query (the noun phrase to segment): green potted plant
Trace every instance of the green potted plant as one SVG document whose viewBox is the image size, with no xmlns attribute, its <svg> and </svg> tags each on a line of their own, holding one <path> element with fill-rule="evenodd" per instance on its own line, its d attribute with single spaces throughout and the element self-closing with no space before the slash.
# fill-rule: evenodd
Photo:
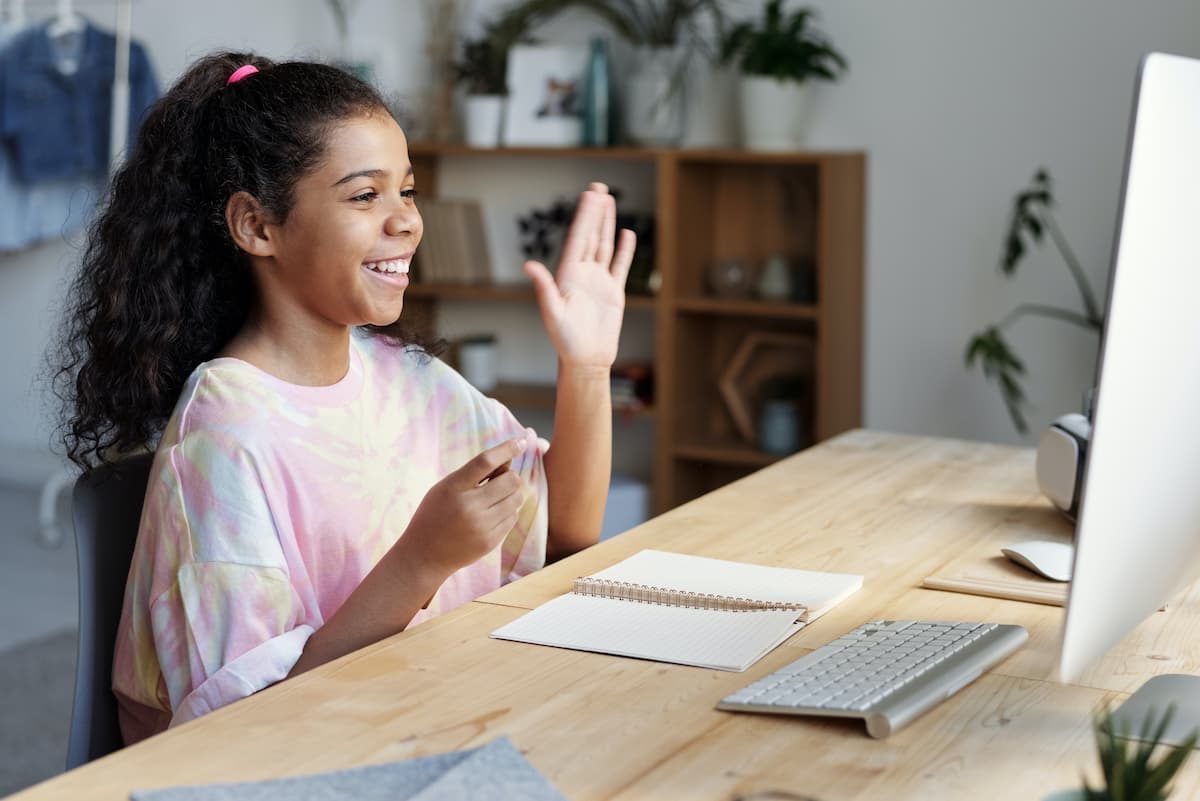
<svg viewBox="0 0 1200 801">
<path fill-rule="evenodd" d="M 1135 737 L 1120 727 L 1109 708 L 1105 708 L 1098 713 L 1094 722 L 1094 731 L 1103 784 L 1095 789 L 1085 780 L 1083 789 L 1060 791 L 1049 796 L 1043 801 L 1165 801 L 1171 793 L 1171 782 L 1191 754 L 1197 742 L 1198 733 L 1194 732 L 1186 742 L 1174 747 L 1161 744 L 1174 712 L 1170 707 L 1159 717 L 1152 709 L 1143 722 L 1140 733 Z"/>
<path fill-rule="evenodd" d="M 495 147 L 499 144 L 500 134 L 507 94 L 507 63 L 509 50 L 519 42 L 529 41 L 529 32 L 549 15 L 549 10 L 540 3 L 525 3 L 515 7 L 495 19 L 485 22 L 479 36 L 463 38 L 459 56 L 452 65 L 455 81 L 467 93 L 464 102 L 464 141 L 474 147 Z"/>
<path fill-rule="evenodd" d="M 1018 193 L 1014 200 L 1000 265 L 1004 276 L 1012 277 L 1029 249 L 1026 242 L 1039 243 L 1048 232 L 1074 280 L 1080 295 L 1082 312 L 1049 304 L 1037 303 L 1020 304 L 998 322 L 973 335 L 966 348 L 965 363 L 969 369 L 978 361 L 986 377 L 997 382 L 1013 425 L 1022 435 L 1029 430 L 1025 416 L 1027 401 L 1021 382 L 1026 368 L 1003 335 L 1005 330 L 1026 315 L 1049 317 L 1098 333 L 1103 327 L 1103 312 L 1078 259 L 1069 245 L 1052 212 L 1054 201 L 1051 177 L 1047 170 L 1039 169 L 1034 175 L 1031 185 Z"/>
<path fill-rule="evenodd" d="M 756 150 L 792 150 L 802 146 L 808 118 L 808 84 L 814 80 L 836 80 L 848 67 L 847 61 L 812 24 L 817 12 L 804 7 L 788 14 L 782 9 L 782 0 L 768 0 L 760 23 L 743 22 L 733 26 L 722 39 L 721 58 L 723 62 L 733 64 L 741 76 L 739 87 L 743 141 L 745 147 Z"/>
</svg>

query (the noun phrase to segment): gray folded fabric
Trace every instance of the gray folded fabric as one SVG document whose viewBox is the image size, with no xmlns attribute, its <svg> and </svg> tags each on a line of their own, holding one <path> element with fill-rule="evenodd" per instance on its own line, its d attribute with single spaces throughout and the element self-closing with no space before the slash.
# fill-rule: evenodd
<svg viewBox="0 0 1200 801">
<path fill-rule="evenodd" d="M 130 794 L 131 801 L 332 801 L 344 799 L 364 801 L 457 801 L 464 798 L 517 799 L 532 801 L 567 801 L 565 797 L 527 761 L 506 737 L 501 737 L 482 747 L 404 761 L 310 775 L 253 782 L 203 785 L 135 791 Z"/>
</svg>

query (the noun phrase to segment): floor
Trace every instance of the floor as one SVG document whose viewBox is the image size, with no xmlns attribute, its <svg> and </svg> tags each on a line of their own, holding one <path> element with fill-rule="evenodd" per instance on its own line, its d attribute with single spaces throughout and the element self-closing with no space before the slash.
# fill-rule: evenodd
<svg viewBox="0 0 1200 801">
<path fill-rule="evenodd" d="M 76 563 L 73 541 L 69 535 L 58 547 L 48 547 L 42 543 L 38 528 L 38 490 L 20 489 L 0 485 L 0 652 L 22 642 L 38 639 L 52 633 L 77 627 Z M 70 493 L 63 493 L 64 504 Z"/>
<path fill-rule="evenodd" d="M 16 489 L 0 483 L 0 672 L 7 686 L 0 689 L 0 795 L 11 793 L 63 771 L 73 689 L 77 614 L 76 564 L 73 537 L 69 536 L 57 547 L 46 547 L 38 533 L 38 489 Z M 64 504 L 70 495 L 63 492 Z"/>
</svg>

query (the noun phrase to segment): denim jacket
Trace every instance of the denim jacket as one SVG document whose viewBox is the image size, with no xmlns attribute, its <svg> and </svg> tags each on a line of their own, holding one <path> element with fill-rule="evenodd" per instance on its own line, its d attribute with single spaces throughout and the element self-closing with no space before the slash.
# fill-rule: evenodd
<svg viewBox="0 0 1200 801">
<path fill-rule="evenodd" d="M 16 178 L 28 184 L 59 178 L 102 175 L 107 172 L 109 162 L 112 91 L 116 42 L 114 36 L 88 23 L 83 30 L 77 70 L 65 75 L 58 66 L 63 54 L 47 34 L 46 25 L 36 26 L 16 35 L 0 55 L 0 140 L 8 151 Z M 131 141 L 148 106 L 157 98 L 158 90 L 148 58 L 140 44 L 132 44 L 129 65 L 130 96 L 129 129 Z"/>
</svg>

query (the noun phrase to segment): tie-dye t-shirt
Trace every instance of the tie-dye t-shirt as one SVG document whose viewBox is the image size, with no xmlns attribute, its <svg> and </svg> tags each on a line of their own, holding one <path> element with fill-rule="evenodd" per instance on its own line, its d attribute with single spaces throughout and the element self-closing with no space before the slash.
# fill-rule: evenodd
<svg viewBox="0 0 1200 801">
<path fill-rule="evenodd" d="M 238 359 L 219 358 L 199 366 L 189 378 L 157 449 L 128 581 L 112 670 L 124 738 L 128 744 L 251 694 L 286 677 L 313 632 L 329 619 L 402 533 L 430 486 L 487 448 L 524 433 L 531 443 L 512 465 L 523 481 L 525 499 L 517 526 L 494 552 L 451 575 L 410 626 L 463 604 L 544 565 L 547 534 L 546 482 L 535 434 L 521 426 L 504 406 L 482 395 L 441 361 L 376 337 L 352 336 L 349 373 L 338 383 L 320 388 L 285 383 Z"/>
</svg>

